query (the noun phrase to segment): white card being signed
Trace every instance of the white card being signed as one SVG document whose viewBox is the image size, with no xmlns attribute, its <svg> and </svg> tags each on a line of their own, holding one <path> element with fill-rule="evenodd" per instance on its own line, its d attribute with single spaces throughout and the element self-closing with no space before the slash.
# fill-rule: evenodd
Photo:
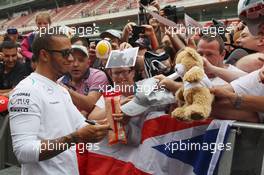
<svg viewBox="0 0 264 175">
<path fill-rule="evenodd" d="M 117 50 L 112 50 L 106 64 L 106 67 L 104 68 L 112 68 L 129 67 L 134 67 L 136 62 L 136 60 L 138 53 L 138 47 L 134 48 L 132 48 L 121 50 L 123 51 Z"/>
</svg>

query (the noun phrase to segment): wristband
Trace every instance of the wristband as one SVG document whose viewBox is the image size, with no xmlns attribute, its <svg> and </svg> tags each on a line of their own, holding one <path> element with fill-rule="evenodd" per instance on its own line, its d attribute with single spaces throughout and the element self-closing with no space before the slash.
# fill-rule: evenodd
<svg viewBox="0 0 264 175">
<path fill-rule="evenodd" d="M 70 134 L 72 140 L 74 143 L 78 143 L 78 136 L 77 136 L 73 133 Z"/>
<path fill-rule="evenodd" d="M 241 108 L 242 100 L 242 96 L 241 95 L 236 93 L 236 97 L 233 105 L 236 109 L 240 109 Z"/>
</svg>

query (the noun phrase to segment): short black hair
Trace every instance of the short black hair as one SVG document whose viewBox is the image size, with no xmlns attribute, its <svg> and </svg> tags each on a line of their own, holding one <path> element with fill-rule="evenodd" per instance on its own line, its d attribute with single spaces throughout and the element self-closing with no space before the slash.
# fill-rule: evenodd
<svg viewBox="0 0 264 175">
<path fill-rule="evenodd" d="M 80 41 L 84 44 L 82 45 L 88 48 L 89 46 L 89 39 L 84 37 L 76 36 L 75 36 L 71 38 L 71 44 L 73 44 L 78 41 Z"/>
<path fill-rule="evenodd" d="M 208 34 L 207 35 L 203 35 L 200 39 L 199 41 L 202 40 L 209 42 L 216 41 L 217 41 L 217 42 L 219 45 L 219 53 L 222 54 L 225 49 L 225 45 L 223 40 L 221 36 L 217 34 L 216 35 L 212 35 Z"/>
<path fill-rule="evenodd" d="M 44 31 L 46 32 L 40 32 L 36 34 L 34 40 L 32 44 L 32 49 L 34 61 L 38 61 L 39 57 L 40 50 L 44 49 L 45 50 L 52 50 L 53 42 L 53 37 L 59 36 L 63 37 L 67 37 L 67 35 L 62 31 L 61 31 L 59 27 L 54 27 L 47 30 Z"/>
<path fill-rule="evenodd" d="M 11 49 L 16 48 L 17 50 L 18 45 L 12 41 L 10 40 L 5 40 L 7 41 L 3 41 L 0 48 L 2 49 L 0 50 L 5 49 Z"/>
</svg>

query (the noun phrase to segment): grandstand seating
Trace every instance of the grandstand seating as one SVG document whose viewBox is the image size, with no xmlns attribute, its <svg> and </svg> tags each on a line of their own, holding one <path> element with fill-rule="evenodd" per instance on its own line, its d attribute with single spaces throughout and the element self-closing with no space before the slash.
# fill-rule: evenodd
<svg viewBox="0 0 264 175">
<path fill-rule="evenodd" d="M 66 20 L 79 18 L 84 17 L 104 14 L 117 12 L 122 11 L 129 9 L 133 9 L 138 8 L 138 5 L 137 0 L 129 0 L 131 1 L 123 0 L 92 0 L 94 1 L 89 1 L 76 4 L 58 8 L 56 9 L 52 9 L 46 10 L 51 16 L 53 22 L 58 22 Z M 34 12 L 30 14 L 25 16 L 23 16 L 15 17 L 11 19 L 7 20 L 0 20 L 0 30 L 5 29 L 9 27 L 15 27 L 20 28 L 24 27 L 33 26 L 35 25 L 35 16 L 37 12 Z M 160 3 L 163 4 L 169 3 L 177 1 L 178 0 L 160 0 Z"/>
<path fill-rule="evenodd" d="M 87 16 L 96 15 L 96 10 L 102 5 L 106 2 L 104 1 L 98 0 L 94 0 L 96 1 L 88 2 L 84 8 L 82 8 L 79 14 L 76 15 L 78 16 L 73 16 L 72 19 L 74 18 L 83 17 L 82 15 L 81 17 L 81 11 L 82 11 L 84 16 Z"/>
<path fill-rule="evenodd" d="M 82 12 L 84 13 L 83 15 L 86 13 L 84 12 L 90 11 L 88 10 L 94 9 L 98 2 L 99 4 L 100 2 L 100 0 L 94 0 L 96 1 L 92 1 L 88 3 L 80 3 L 82 4 L 81 8 L 77 9 L 74 13 L 73 11 L 73 15 L 72 13 L 70 17 L 69 15 L 69 19 L 79 18 L 82 17 Z"/>
<path fill-rule="evenodd" d="M 8 20 L 9 19 L 4 19 L 0 20 L 0 30 L 2 30 L 3 29 L 5 24 Z"/>
</svg>

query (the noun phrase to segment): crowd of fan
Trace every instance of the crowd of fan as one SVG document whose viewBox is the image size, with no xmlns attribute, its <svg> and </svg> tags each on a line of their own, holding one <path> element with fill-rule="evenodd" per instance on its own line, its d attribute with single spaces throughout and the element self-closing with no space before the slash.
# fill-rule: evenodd
<svg viewBox="0 0 264 175">
<path fill-rule="evenodd" d="M 114 50 L 121 50 L 133 47 L 139 47 L 139 50 L 135 67 L 111 68 L 105 69 L 106 60 L 98 59 L 95 52 L 96 42 L 90 42 L 87 38 L 75 36 L 71 38 L 72 50 L 47 50 L 52 54 L 61 54 L 65 59 L 69 59 L 71 64 L 67 74 L 63 75 L 57 82 L 66 88 L 71 96 L 73 102 L 86 118 L 100 121 L 105 119 L 104 101 L 101 95 L 100 87 L 107 85 L 134 85 L 138 82 L 151 76 L 155 76 L 159 80 L 159 84 L 175 94 L 175 93 L 182 84 L 180 80 L 174 81 L 166 77 L 174 72 L 175 59 L 180 51 L 185 47 L 191 47 L 197 50 L 200 55 L 204 57 L 204 64 L 205 72 L 212 82 L 214 86 L 211 91 L 216 97 L 213 106 L 211 117 L 219 119 L 227 119 L 251 122 L 263 122 L 264 84 L 264 33 L 263 12 L 262 16 L 257 19 L 254 24 L 248 23 L 244 19 L 238 25 L 234 27 L 232 32 L 224 35 L 196 35 L 187 38 L 186 35 L 173 35 L 165 29 L 165 25 L 149 15 L 147 24 L 141 26 L 145 29 L 135 37 L 135 23 L 129 23 L 120 31 L 113 29 L 107 30 L 100 34 L 101 39 L 107 38 L 110 42 Z M 17 43 L 18 33 L 16 29 L 12 28 L 7 30 L 5 38 L 1 45 L 0 60 L 0 95 L 9 96 L 15 86 L 23 79 L 35 70 L 37 64 L 40 64 L 37 57 L 39 53 L 34 53 L 32 46 L 36 33 L 32 31 L 21 43 Z M 162 58 L 159 62 L 164 66 L 151 75 L 145 71 L 146 55 L 151 55 L 151 57 Z M 50 15 L 45 13 L 41 13 L 36 16 L 36 24 L 39 29 L 51 24 Z M 133 98 L 135 92 L 128 91 L 123 89 L 122 93 L 121 104 L 125 104 Z M 133 121 L 139 128 L 140 126 L 135 119 L 131 119 L 127 116 L 116 116 L 116 120 L 120 121 L 126 124 Z M 152 5 L 157 8 L 157 12 L 164 16 L 163 10 L 159 6 L 155 0 Z M 257 31 L 253 29 L 257 26 L 260 28 Z M 52 43 L 45 43 L 45 45 L 52 45 Z"/>
<path fill-rule="evenodd" d="M 81 49 L 77 48 L 73 49 L 73 57 L 81 59 L 75 59 L 69 72 L 61 81 L 75 91 L 70 91 L 74 101 L 77 106 L 89 115 L 100 96 L 99 85 L 115 82 L 115 75 L 118 75 L 118 81 L 134 83 L 151 75 L 146 75 L 144 65 L 145 53 L 156 54 L 165 53 L 166 61 L 161 61 L 166 65 L 166 69 L 154 74 L 162 74 L 166 76 L 159 75 L 160 83 L 165 85 L 169 90 L 176 91 L 181 84 L 180 83 L 171 81 L 165 77 L 173 72 L 175 58 L 178 52 L 186 46 L 193 47 L 205 58 L 204 62 L 207 75 L 215 86 L 222 85 L 228 86 L 231 84 L 229 88 L 237 94 L 242 95 L 249 95 L 262 96 L 261 88 L 256 93 L 254 90 L 259 82 L 253 82 L 252 87 L 246 87 L 247 85 L 239 85 L 243 78 L 238 78 L 252 72 L 257 71 L 261 75 L 261 69 L 264 60 L 264 45 L 263 36 L 261 33 L 254 35 L 251 34 L 247 26 L 241 22 L 235 27 L 231 33 L 226 33 L 225 36 L 219 35 L 215 37 L 209 34 L 201 36 L 197 35 L 187 39 L 182 34 L 173 35 L 166 31 L 164 25 L 159 23 L 158 20 L 150 16 L 146 25 L 141 25 L 145 28 L 144 33 L 140 33 L 136 39 L 131 37 L 133 34 L 133 27 L 136 23 L 129 23 L 124 27 L 123 32 L 112 29 L 107 30 L 101 34 L 101 39 L 110 38 L 113 49 L 123 49 L 131 47 L 139 47 L 139 51 L 136 66 L 132 68 L 122 68 L 118 69 L 120 74 L 113 74 L 114 70 L 104 70 L 105 60 L 101 60 L 95 56 L 95 42 L 89 42 L 89 39 L 75 36 L 71 39 L 73 45 L 80 45 L 86 47 Z M 35 64 L 31 48 L 35 33 L 31 33 L 20 43 L 18 43 L 18 31 L 14 28 L 9 28 L 1 46 L 0 58 L 1 62 L 0 93 L 6 96 L 18 83 L 35 69 Z M 243 115 L 234 113 L 226 115 L 219 111 L 213 113 L 212 117 L 223 117 L 230 119 L 259 122 L 260 118 L 253 117 L 253 113 L 261 115 L 262 109 L 255 109 L 249 108 L 243 108 L 243 112 L 252 112 L 252 117 L 243 117 Z M 36 16 L 36 24 L 38 28 L 45 27 L 51 24 L 50 16 L 46 13 L 41 13 Z M 164 15 L 160 9 L 158 4 L 154 0 L 153 4 L 160 13 Z M 220 95 L 220 92 L 214 90 L 216 96 Z M 134 95 L 123 92 L 125 96 Z M 77 93 L 85 95 L 86 97 L 79 96 Z M 248 79 L 247 83 L 251 83 Z M 242 112 L 242 109 L 237 110 Z M 84 89 L 78 90 L 82 87 Z M 220 91 L 220 88 L 216 88 Z"/>
</svg>

